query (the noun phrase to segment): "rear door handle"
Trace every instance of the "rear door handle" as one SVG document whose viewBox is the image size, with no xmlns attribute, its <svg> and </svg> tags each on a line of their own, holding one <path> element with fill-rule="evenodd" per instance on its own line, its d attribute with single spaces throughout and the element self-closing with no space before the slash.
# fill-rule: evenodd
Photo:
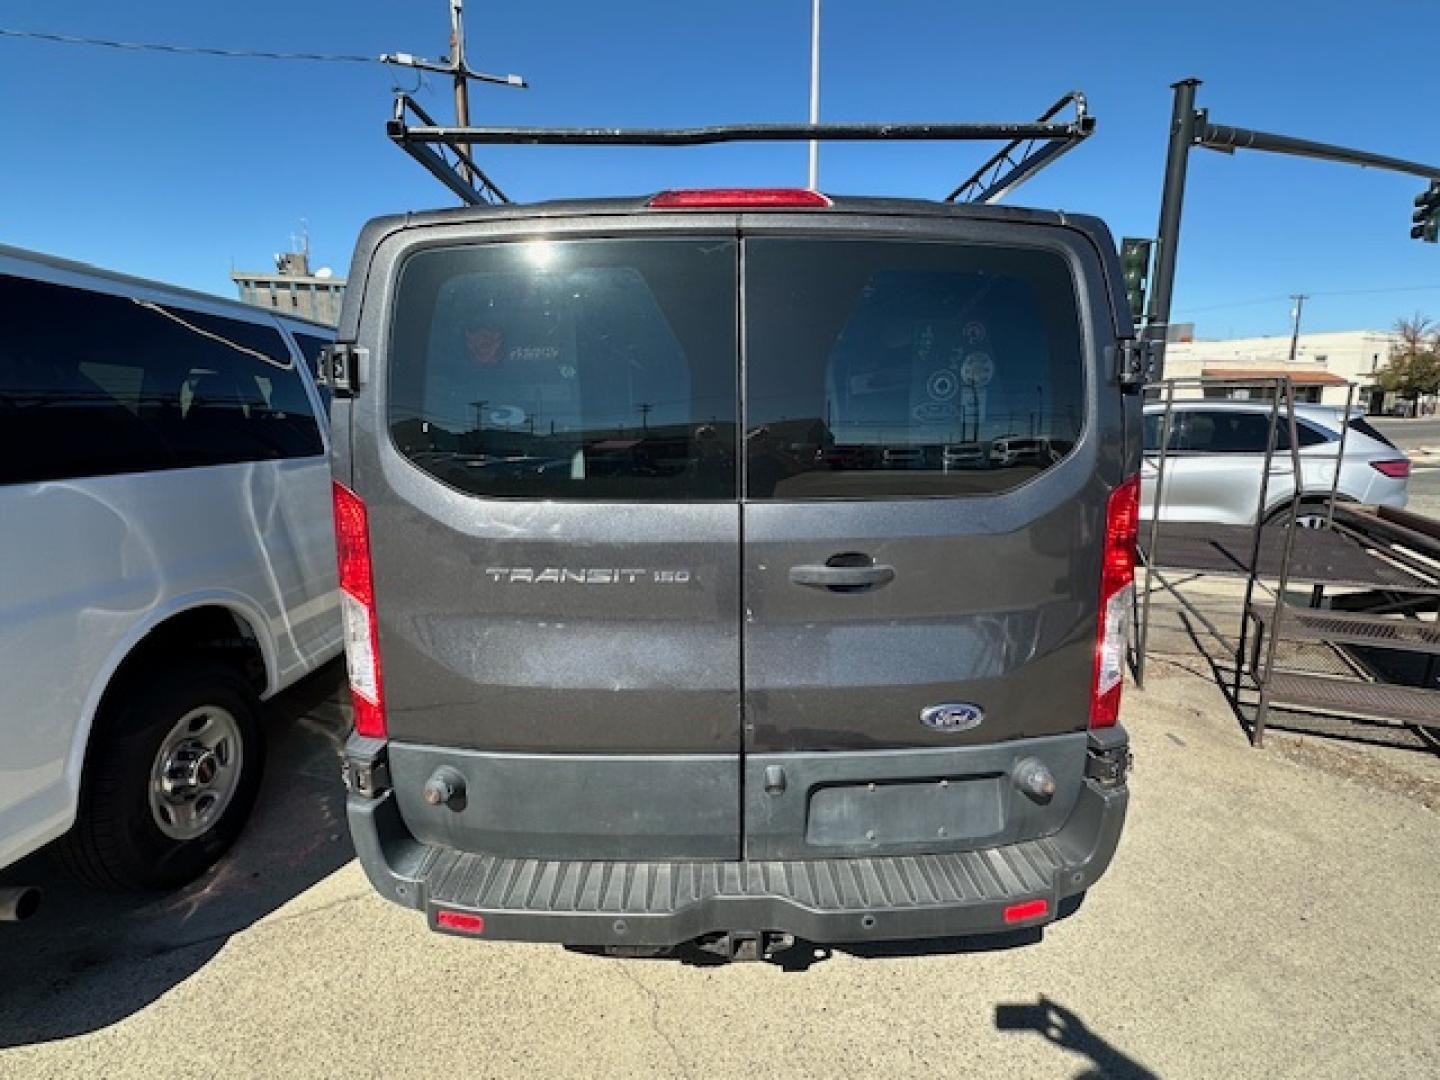
<svg viewBox="0 0 1440 1080">
<path fill-rule="evenodd" d="M 895 576 L 894 567 L 887 565 L 857 566 L 829 566 L 823 565 L 801 565 L 792 567 L 789 572 L 789 580 L 795 584 L 809 587 L 855 589 L 881 586 L 893 580 Z"/>
</svg>

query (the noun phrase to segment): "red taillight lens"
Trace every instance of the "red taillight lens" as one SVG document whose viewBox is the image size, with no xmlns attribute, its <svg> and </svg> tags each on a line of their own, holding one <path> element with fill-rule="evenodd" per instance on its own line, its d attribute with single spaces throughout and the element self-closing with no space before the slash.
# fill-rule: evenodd
<svg viewBox="0 0 1440 1080">
<path fill-rule="evenodd" d="M 1371 466 L 1389 478 L 1401 479 L 1408 478 L 1411 474 L 1411 460 L 1404 458 L 1375 461 L 1370 462 Z"/>
<path fill-rule="evenodd" d="M 806 189 L 772 188 L 722 188 L 718 189 L 689 189 L 664 191 L 651 198 L 647 205 L 652 208 L 663 209 L 748 208 L 826 208 L 832 205 L 831 199 L 821 193 Z"/>
<path fill-rule="evenodd" d="M 1123 482 L 1110 494 L 1106 512 L 1099 620 L 1097 632 L 1089 725 L 1092 729 L 1113 726 L 1118 720 L 1123 681 L 1130 612 L 1133 600 L 1136 545 L 1138 537 L 1140 480 L 1138 474 Z"/>
<path fill-rule="evenodd" d="M 385 738 L 387 733 L 375 613 L 373 582 L 366 509 L 362 500 L 352 491 L 337 481 L 332 483 L 333 503 L 345 652 L 353 705 L 355 731 L 362 736 Z"/>
</svg>

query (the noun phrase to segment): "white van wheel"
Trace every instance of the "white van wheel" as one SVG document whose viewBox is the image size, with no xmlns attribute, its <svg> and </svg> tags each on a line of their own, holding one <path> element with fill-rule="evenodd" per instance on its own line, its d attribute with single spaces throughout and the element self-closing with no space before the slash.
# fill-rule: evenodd
<svg viewBox="0 0 1440 1080">
<path fill-rule="evenodd" d="M 87 884 L 114 890 L 168 889 L 197 878 L 225 852 L 239 834 L 257 793 L 263 758 L 257 700 L 241 672 L 231 665 L 202 660 L 167 669 L 156 666 L 131 675 L 112 691 L 92 734 L 76 824 L 56 848 L 67 869 Z"/>
<path fill-rule="evenodd" d="M 186 841 L 203 835 L 223 814 L 233 798 L 244 763 L 244 740 L 233 714 L 219 705 L 203 705 L 184 714 L 163 740 L 152 764 L 149 798 L 152 815 L 161 832 L 175 840 Z"/>
</svg>

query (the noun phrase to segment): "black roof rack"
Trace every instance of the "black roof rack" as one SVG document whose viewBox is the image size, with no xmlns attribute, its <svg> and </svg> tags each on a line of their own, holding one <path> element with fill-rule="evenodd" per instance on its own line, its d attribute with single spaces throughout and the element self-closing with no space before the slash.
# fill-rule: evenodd
<svg viewBox="0 0 1440 1080">
<path fill-rule="evenodd" d="M 398 94 L 386 134 L 469 206 L 512 202 L 475 163 L 470 148 L 477 145 L 691 146 L 733 142 L 798 141 L 1006 141 L 1006 145 L 946 197 L 946 201 L 993 202 L 1086 139 L 1094 130 L 1095 118 L 1087 112 L 1085 96 L 1076 90 L 1064 96 L 1032 122 L 951 123 L 738 124 L 688 128 L 575 128 L 447 126 L 437 124 L 407 93 Z M 1071 107 L 1074 113 L 1067 119 L 1055 119 Z"/>
</svg>

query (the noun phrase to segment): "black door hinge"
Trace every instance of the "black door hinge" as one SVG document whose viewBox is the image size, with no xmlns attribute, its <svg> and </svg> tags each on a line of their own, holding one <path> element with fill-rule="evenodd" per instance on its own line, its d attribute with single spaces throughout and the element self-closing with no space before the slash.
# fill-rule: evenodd
<svg viewBox="0 0 1440 1080">
<path fill-rule="evenodd" d="M 354 395 L 360 384 L 360 369 L 365 350 L 350 343 L 336 342 L 323 348 L 320 355 L 318 382 L 329 387 L 336 396 L 349 397 Z"/>
</svg>

